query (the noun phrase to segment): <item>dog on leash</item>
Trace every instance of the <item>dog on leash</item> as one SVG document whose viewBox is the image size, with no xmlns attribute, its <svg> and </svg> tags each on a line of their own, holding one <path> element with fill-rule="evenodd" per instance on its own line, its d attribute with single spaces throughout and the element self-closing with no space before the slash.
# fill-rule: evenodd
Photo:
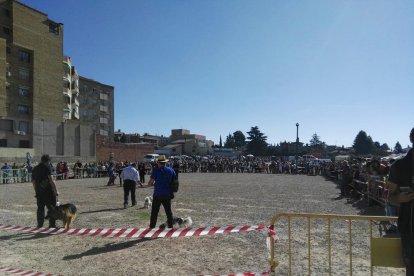
<svg viewBox="0 0 414 276">
<path fill-rule="evenodd" d="M 45 218 L 45 219 L 52 218 L 63 221 L 64 228 L 68 229 L 75 218 L 77 214 L 77 210 L 75 205 L 70 203 L 66 204 L 54 207 L 53 206 L 51 210 L 48 210 L 47 214 Z"/>
<path fill-rule="evenodd" d="M 148 208 L 152 207 L 152 203 L 153 199 L 152 196 L 147 196 L 146 198 L 145 196 L 144 203 L 144 208 L 148 209 Z"/>
<path fill-rule="evenodd" d="M 178 217 L 173 217 L 173 227 L 184 228 L 188 228 L 192 226 L 193 222 L 190 216 L 184 218 Z M 161 228 L 165 228 L 168 226 L 168 222 L 165 222 L 158 227 Z"/>
</svg>

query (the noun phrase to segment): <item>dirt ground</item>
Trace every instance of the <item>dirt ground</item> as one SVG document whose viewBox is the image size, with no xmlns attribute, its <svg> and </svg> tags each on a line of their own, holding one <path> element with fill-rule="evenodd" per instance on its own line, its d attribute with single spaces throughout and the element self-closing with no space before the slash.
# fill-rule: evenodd
<svg viewBox="0 0 414 276">
<path fill-rule="evenodd" d="M 0 230 L 0 266 L 67 275 L 200 275 L 240 273 L 248 271 L 263 272 L 269 270 L 265 231 L 209 236 L 149 239 L 136 239 L 33 234 Z M 204 226 L 269 225 L 271 217 L 279 213 L 319 213 L 357 215 L 384 215 L 381 207 L 368 207 L 365 200 L 350 201 L 337 198 L 339 193 L 337 185 L 321 176 L 250 174 L 231 174 L 198 173 L 194 174 L 180 174 L 180 189 L 173 201 L 174 216 L 191 216 L 194 223 L 193 228 Z M 78 216 L 71 227 L 78 228 L 101 228 L 148 227 L 150 210 L 142 208 L 144 197 L 152 194 L 153 188 L 137 188 L 138 206 L 123 209 L 123 189 L 118 186 L 106 187 L 107 178 L 97 179 L 78 179 L 57 181 L 61 204 L 72 202 L 78 207 Z M 36 225 L 36 207 L 33 188 L 30 183 L 0 185 L 0 223 L 32 227 Z M 352 232 L 357 235 L 353 240 L 352 254 L 354 263 L 352 275 L 369 275 L 369 258 L 366 226 L 353 225 Z M 326 227 L 322 222 L 312 223 L 313 240 L 310 275 L 328 275 L 326 255 L 326 240 L 322 237 Z M 292 223 L 294 245 L 301 245 L 301 249 L 292 249 L 292 275 L 308 275 L 307 266 L 309 262 L 306 249 L 306 221 Z M 343 241 L 348 232 L 348 223 L 334 223 L 340 228 L 332 235 L 339 243 L 338 247 L 333 246 L 333 275 L 350 275 L 348 251 Z M 282 221 L 275 226 L 280 238 L 280 247 L 276 254 L 281 263 L 277 269 L 278 275 L 288 275 L 287 256 L 287 221 Z M 405 275 L 402 269 L 375 268 L 374 275 Z M 166 221 L 162 207 L 157 225 Z"/>
</svg>

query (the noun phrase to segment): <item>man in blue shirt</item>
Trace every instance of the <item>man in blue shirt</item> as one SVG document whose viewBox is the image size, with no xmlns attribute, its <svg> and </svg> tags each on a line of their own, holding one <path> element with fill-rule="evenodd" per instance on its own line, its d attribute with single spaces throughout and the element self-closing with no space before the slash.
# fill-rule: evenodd
<svg viewBox="0 0 414 276">
<path fill-rule="evenodd" d="M 169 161 L 164 155 L 160 155 L 157 162 L 157 166 L 153 169 L 148 185 L 151 186 L 155 185 L 154 188 L 152 208 L 151 213 L 150 224 L 150 228 L 155 228 L 159 211 L 161 204 L 162 204 L 166 213 L 167 219 L 168 228 L 172 228 L 173 224 L 173 217 L 171 205 L 172 191 L 171 193 L 170 185 L 173 178 L 176 174 L 172 168 L 166 166 L 167 162 Z"/>
</svg>

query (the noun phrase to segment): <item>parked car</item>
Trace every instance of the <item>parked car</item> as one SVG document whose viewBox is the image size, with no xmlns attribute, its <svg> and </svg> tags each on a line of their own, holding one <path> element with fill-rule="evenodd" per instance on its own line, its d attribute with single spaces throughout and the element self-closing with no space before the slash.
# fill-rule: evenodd
<svg viewBox="0 0 414 276">
<path fill-rule="evenodd" d="M 144 160 L 142 161 L 149 163 L 156 162 L 158 160 L 159 154 L 148 154 L 144 156 Z"/>
</svg>

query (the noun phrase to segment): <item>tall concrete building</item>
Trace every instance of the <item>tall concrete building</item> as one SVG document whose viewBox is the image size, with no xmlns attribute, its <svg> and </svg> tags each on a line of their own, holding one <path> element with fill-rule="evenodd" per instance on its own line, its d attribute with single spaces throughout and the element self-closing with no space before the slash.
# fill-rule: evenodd
<svg viewBox="0 0 414 276">
<path fill-rule="evenodd" d="M 95 132 L 88 123 L 79 121 L 81 110 L 79 99 L 79 87 L 78 76 L 70 58 L 63 56 L 63 24 L 49 19 L 48 15 L 14 0 L 0 0 L 0 158 L 7 157 L 25 156 L 28 151 L 32 156 L 37 157 L 44 153 L 55 156 L 79 158 L 93 160 L 95 155 Z M 112 121 L 107 127 L 103 127 L 109 134 L 113 134 L 113 112 Z"/>
<path fill-rule="evenodd" d="M 63 62 L 64 73 L 63 78 L 63 94 L 64 98 L 63 109 L 63 120 L 79 120 L 79 110 L 80 106 L 79 101 L 79 76 L 75 67 L 72 62 L 70 57 L 65 56 Z"/>
<path fill-rule="evenodd" d="M 2 146 L 21 148 L 44 148 L 54 140 L 49 130 L 52 126 L 62 122 L 62 107 L 63 103 L 62 88 L 63 34 L 63 25 L 49 19 L 47 15 L 15 1 L 7 0 L 0 0 L 0 79 L 0 124 L 0 142 Z"/>
<path fill-rule="evenodd" d="M 114 133 L 114 87 L 109 85 L 103 84 L 94 80 L 79 76 L 80 98 L 80 104 L 81 108 L 80 117 L 80 122 L 91 125 L 93 130 L 100 135 L 113 137 Z"/>
</svg>

